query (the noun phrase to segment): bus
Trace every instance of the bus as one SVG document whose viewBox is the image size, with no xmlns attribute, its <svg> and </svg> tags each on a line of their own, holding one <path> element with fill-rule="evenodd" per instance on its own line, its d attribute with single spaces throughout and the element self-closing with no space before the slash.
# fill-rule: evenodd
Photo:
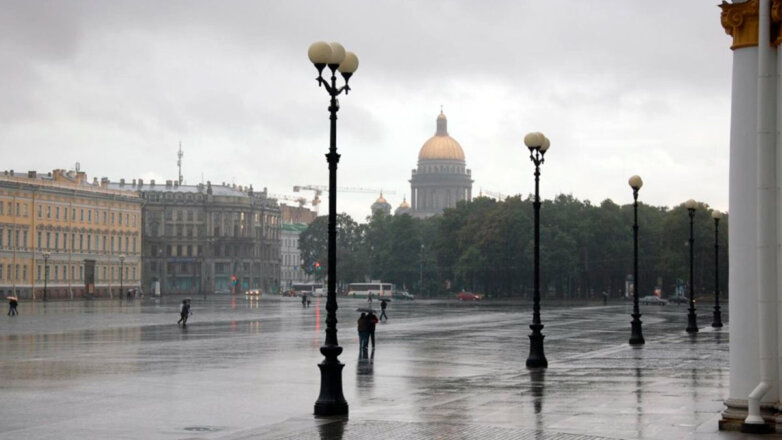
<svg viewBox="0 0 782 440">
<path fill-rule="evenodd" d="M 306 295 L 311 297 L 314 296 L 325 296 L 325 290 L 322 283 L 316 282 L 295 282 L 291 284 L 288 295 L 291 296 L 299 296 Z"/>
<path fill-rule="evenodd" d="M 371 294 L 373 299 L 393 298 L 398 294 L 394 284 L 377 281 L 373 281 L 368 283 L 351 283 L 348 288 L 347 295 L 348 297 L 361 298 L 367 298 Z"/>
</svg>

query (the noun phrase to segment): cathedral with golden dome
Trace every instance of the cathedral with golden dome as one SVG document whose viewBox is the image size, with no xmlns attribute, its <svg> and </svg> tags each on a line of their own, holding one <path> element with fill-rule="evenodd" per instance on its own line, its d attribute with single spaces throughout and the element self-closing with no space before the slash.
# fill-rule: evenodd
<svg viewBox="0 0 782 440">
<path fill-rule="evenodd" d="M 466 168 L 465 155 L 461 145 L 447 133 L 447 119 L 442 110 L 436 120 L 436 133 L 424 143 L 419 152 L 418 159 L 418 167 L 412 170 L 412 175 L 410 180 L 411 188 L 411 203 L 405 210 L 415 217 L 427 217 L 442 213 L 443 209 L 455 207 L 458 201 L 470 201 L 473 181 L 471 177 L 471 170 Z"/>
</svg>

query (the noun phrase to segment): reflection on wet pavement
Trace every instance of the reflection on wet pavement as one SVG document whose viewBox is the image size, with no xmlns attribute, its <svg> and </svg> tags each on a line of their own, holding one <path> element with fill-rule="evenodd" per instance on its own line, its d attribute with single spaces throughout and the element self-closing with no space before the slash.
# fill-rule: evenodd
<svg viewBox="0 0 782 440">
<path fill-rule="evenodd" d="M 193 299 L 192 314 L 186 329 L 178 326 L 178 298 L 123 301 L 20 303 L 20 317 L 0 320 L 0 415 L 0 439 L 126 438 L 197 439 L 281 438 L 351 439 L 364 438 L 517 438 L 564 439 L 627 438 L 631 439 L 736 438 L 734 434 L 716 432 L 717 419 L 727 392 L 728 327 L 718 330 L 704 327 L 694 339 L 685 334 L 686 310 L 675 305 L 643 310 L 646 345 L 633 350 L 628 343 L 630 305 L 543 304 L 545 349 L 550 366 L 547 370 L 527 370 L 523 364 L 528 352 L 530 305 L 524 302 L 490 302 L 462 304 L 448 300 L 393 302 L 389 311 L 393 319 L 377 325 L 377 349 L 360 352 L 355 326 L 357 300 L 340 298 L 338 314 L 344 394 L 350 406 L 349 420 L 315 419 L 310 415 L 319 389 L 324 300 L 317 297 L 310 308 L 303 308 L 295 298 L 250 298 L 226 296 Z"/>
</svg>

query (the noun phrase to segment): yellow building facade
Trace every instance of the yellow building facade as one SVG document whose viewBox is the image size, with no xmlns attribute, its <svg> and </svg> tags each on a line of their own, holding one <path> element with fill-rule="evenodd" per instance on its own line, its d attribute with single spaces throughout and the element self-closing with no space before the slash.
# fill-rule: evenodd
<svg viewBox="0 0 782 440">
<path fill-rule="evenodd" d="M 27 173 L 0 172 L 0 296 L 15 295 L 21 298 L 41 299 L 48 298 L 70 298 L 87 296 L 112 297 L 119 295 L 121 291 L 139 287 L 141 276 L 141 213 L 142 201 L 135 192 L 108 189 L 106 183 L 88 183 L 86 173 L 79 171 L 56 170 L 45 174 L 32 171 Z"/>
</svg>

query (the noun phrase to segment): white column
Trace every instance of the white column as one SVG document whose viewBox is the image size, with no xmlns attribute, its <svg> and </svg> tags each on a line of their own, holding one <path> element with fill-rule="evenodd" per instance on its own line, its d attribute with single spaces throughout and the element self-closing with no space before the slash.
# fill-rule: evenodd
<svg viewBox="0 0 782 440">
<path fill-rule="evenodd" d="M 756 145 L 757 113 L 757 47 L 746 47 L 733 50 L 729 185 L 729 273 L 730 369 L 729 401 L 743 401 L 745 406 L 747 397 L 759 381 L 758 316 L 757 297 L 757 226 L 756 222 L 757 208 L 757 149 Z"/>
</svg>

